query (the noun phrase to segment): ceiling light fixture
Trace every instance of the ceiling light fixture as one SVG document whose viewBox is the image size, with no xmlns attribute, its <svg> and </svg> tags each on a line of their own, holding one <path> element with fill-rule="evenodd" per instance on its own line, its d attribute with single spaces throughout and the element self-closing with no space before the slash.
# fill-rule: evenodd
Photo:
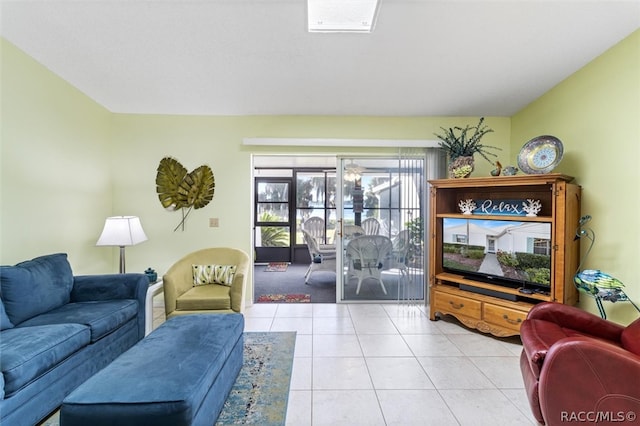
<svg viewBox="0 0 640 426">
<path fill-rule="evenodd" d="M 369 33 L 373 31 L 376 20 L 379 7 L 379 0 L 307 0 L 308 10 L 308 32 L 360 32 Z"/>
<path fill-rule="evenodd" d="M 356 164 L 352 161 L 344 166 L 343 179 L 347 181 L 354 182 L 361 179 L 362 174 L 365 170 L 365 169 Z"/>
</svg>

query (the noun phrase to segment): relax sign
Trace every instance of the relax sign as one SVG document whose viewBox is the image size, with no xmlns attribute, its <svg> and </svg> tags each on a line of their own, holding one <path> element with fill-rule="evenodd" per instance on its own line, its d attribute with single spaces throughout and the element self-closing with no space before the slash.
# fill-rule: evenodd
<svg viewBox="0 0 640 426">
<path fill-rule="evenodd" d="M 486 200 L 476 200 L 476 209 L 473 210 L 473 214 L 488 215 L 501 215 L 520 216 L 524 216 L 527 214 L 523 209 L 523 200 L 492 200 L 488 199 Z"/>
</svg>

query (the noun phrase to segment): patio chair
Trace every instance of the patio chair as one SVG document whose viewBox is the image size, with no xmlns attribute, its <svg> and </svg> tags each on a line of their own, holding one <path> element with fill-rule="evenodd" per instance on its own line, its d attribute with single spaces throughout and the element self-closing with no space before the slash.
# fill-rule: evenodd
<svg viewBox="0 0 640 426">
<path fill-rule="evenodd" d="M 310 265 L 305 275 L 305 284 L 307 284 L 310 277 L 313 272 L 320 271 L 336 272 L 336 250 L 334 245 L 332 249 L 327 246 L 320 246 L 315 238 L 307 231 L 303 229 L 302 230 L 305 242 L 308 248 L 311 261 Z"/>
<path fill-rule="evenodd" d="M 346 248 L 346 254 L 348 261 L 348 277 L 354 276 L 358 278 L 356 294 L 359 294 L 362 283 L 365 279 L 371 278 L 377 280 L 380 284 L 385 296 L 387 292 L 381 277 L 381 272 L 393 249 L 393 242 L 387 237 L 379 235 L 365 235 L 350 240 Z"/>
<path fill-rule="evenodd" d="M 378 235 L 380 230 L 380 222 L 375 218 L 371 217 L 362 221 L 361 226 L 364 229 L 365 235 Z"/>
<path fill-rule="evenodd" d="M 325 223 L 324 219 L 316 216 L 312 216 L 302 223 L 302 229 L 308 232 L 313 237 L 317 240 L 318 244 L 325 244 Z"/>
<path fill-rule="evenodd" d="M 365 235 L 365 231 L 364 230 L 361 226 L 357 225 L 344 225 L 343 228 L 343 238 L 347 240 L 348 240 L 361 236 Z"/>
</svg>

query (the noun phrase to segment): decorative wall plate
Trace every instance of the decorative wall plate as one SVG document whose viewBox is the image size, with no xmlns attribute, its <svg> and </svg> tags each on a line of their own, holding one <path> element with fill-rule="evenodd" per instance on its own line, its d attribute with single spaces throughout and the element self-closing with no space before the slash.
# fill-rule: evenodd
<svg viewBox="0 0 640 426">
<path fill-rule="evenodd" d="M 527 174 L 542 174 L 551 172 L 561 160 L 563 155 L 563 144 L 558 138 L 548 135 L 543 135 L 532 139 L 523 146 L 518 156 L 518 165 L 521 171 Z"/>
</svg>

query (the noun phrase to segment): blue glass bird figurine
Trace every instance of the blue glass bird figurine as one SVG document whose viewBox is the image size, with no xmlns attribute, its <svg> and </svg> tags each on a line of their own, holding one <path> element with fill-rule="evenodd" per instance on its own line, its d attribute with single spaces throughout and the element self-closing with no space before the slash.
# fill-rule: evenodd
<svg viewBox="0 0 640 426">
<path fill-rule="evenodd" d="M 606 273 L 599 270 L 589 269 L 580 271 L 595 242 L 595 234 L 593 230 L 583 226 L 591 220 L 591 216 L 587 215 L 580 218 L 575 240 L 583 238 L 590 240 L 590 244 L 578 267 L 578 270 L 574 276 L 574 282 L 577 289 L 594 298 L 599 311 L 602 318 L 606 319 L 606 314 L 602 301 L 604 300 L 614 303 L 618 301 L 629 301 L 640 313 L 640 308 L 629 298 L 623 290 L 624 285 L 621 281 Z"/>
</svg>

